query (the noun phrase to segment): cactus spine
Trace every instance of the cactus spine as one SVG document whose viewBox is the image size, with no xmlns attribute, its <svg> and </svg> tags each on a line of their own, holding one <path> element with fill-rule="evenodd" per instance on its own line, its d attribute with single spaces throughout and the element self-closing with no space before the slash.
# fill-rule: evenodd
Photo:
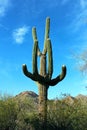
<svg viewBox="0 0 87 130">
<path fill-rule="evenodd" d="M 41 52 L 38 45 L 38 41 L 36 31 L 36 27 L 32 28 L 32 33 L 34 44 L 33 50 L 33 54 L 32 58 L 33 57 L 32 61 L 33 73 L 30 73 L 27 69 L 27 68 L 26 64 L 23 64 L 22 69 L 23 69 L 23 73 L 28 77 L 34 81 L 36 81 L 38 83 L 39 97 L 39 109 L 40 119 L 42 123 L 42 129 L 40 130 L 46 130 L 47 113 L 47 94 L 49 86 L 53 86 L 57 84 L 59 82 L 63 80 L 66 74 L 66 66 L 63 65 L 62 67 L 62 71 L 61 74 L 59 74 L 56 78 L 52 79 L 51 79 L 53 71 L 53 63 L 52 50 L 51 41 L 49 37 L 50 25 L 50 19 L 51 18 L 47 17 L 46 22 L 45 33 L 44 44 L 43 51 Z M 41 57 L 40 58 L 40 71 L 38 71 L 37 64 L 37 56 Z M 48 61 L 48 68 L 47 65 L 47 59 Z M 48 58 L 47 56 L 48 54 Z"/>
</svg>

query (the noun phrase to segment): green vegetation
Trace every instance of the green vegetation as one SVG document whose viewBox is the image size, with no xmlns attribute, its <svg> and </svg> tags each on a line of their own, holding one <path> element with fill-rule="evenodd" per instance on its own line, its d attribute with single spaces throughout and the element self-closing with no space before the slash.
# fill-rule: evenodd
<svg viewBox="0 0 87 130">
<path fill-rule="evenodd" d="M 63 80 L 66 74 L 66 66 L 63 65 L 62 67 L 62 71 L 61 74 L 56 77 L 57 78 L 51 79 L 53 72 L 53 63 L 52 48 L 51 41 L 49 37 L 50 25 L 50 20 L 49 16 L 46 20 L 45 34 L 44 41 L 44 47 L 42 53 L 40 50 L 38 45 L 38 41 L 36 31 L 36 27 L 32 28 L 32 34 L 34 43 L 33 52 L 32 60 L 33 62 L 32 66 L 33 68 L 33 74 L 31 73 L 27 70 L 27 67 L 24 63 L 23 68 L 23 72 L 26 76 L 34 81 L 36 81 L 38 85 L 39 95 L 39 117 L 41 121 L 42 125 L 41 130 L 46 130 L 47 116 L 47 102 L 48 90 L 49 86 L 53 86 L 57 84 L 58 83 Z M 38 73 L 37 63 L 37 59 L 38 55 L 40 58 L 40 70 Z M 48 68 L 47 66 L 48 64 Z"/>
<path fill-rule="evenodd" d="M 38 109 L 38 105 L 37 101 L 38 97 L 34 97 L 34 98 L 27 95 L 19 95 L 15 97 L 4 96 L 0 98 L 0 130 L 41 130 L 41 121 L 39 120 Z M 70 96 L 67 96 L 61 99 L 50 100 L 48 101 L 47 116 L 47 130 L 87 130 L 87 96 L 81 96 L 74 98 Z"/>
<path fill-rule="evenodd" d="M 0 130 L 87 130 L 87 96 L 79 95 L 79 96 L 75 98 L 68 95 L 60 99 L 50 100 L 47 99 L 47 95 L 49 86 L 53 86 L 57 84 L 59 82 L 63 80 L 66 74 L 66 66 L 63 65 L 61 74 L 56 77 L 55 79 L 51 79 L 53 71 L 53 63 L 52 50 L 51 41 L 49 37 L 50 23 L 50 19 L 48 18 L 47 17 L 46 22 L 45 34 L 44 47 L 42 53 L 39 48 L 38 43 L 36 31 L 36 28 L 33 28 L 32 31 L 34 43 L 33 54 L 33 74 L 28 71 L 26 65 L 23 65 L 23 71 L 26 76 L 37 82 L 39 91 L 39 96 L 32 92 L 27 91 L 19 94 L 14 97 L 3 95 L 5 96 L 0 96 Z M 37 56 L 40 56 L 40 70 L 38 73 L 37 62 Z M 48 59 L 48 64 L 47 62 Z"/>
<path fill-rule="evenodd" d="M 14 129 L 15 129 L 16 122 L 15 122 L 17 118 L 17 112 L 18 112 L 17 108 L 18 110 L 17 105 L 12 98 L 7 96 L 2 96 L 4 97 L 0 97 L 0 130 L 8 130 L 8 128 L 11 129 L 9 128 Z"/>
</svg>

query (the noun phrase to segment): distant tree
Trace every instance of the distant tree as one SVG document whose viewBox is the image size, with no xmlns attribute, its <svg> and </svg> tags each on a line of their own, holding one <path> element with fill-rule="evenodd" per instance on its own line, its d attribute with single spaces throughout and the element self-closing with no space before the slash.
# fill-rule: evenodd
<svg viewBox="0 0 87 130">
<path fill-rule="evenodd" d="M 87 49 L 82 52 L 82 53 L 74 55 L 75 57 L 78 61 L 78 69 L 82 72 L 86 74 L 87 72 Z"/>
</svg>

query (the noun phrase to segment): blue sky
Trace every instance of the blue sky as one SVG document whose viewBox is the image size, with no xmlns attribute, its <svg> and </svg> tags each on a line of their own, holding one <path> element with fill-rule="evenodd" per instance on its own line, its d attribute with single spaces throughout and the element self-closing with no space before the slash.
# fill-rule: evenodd
<svg viewBox="0 0 87 130">
<path fill-rule="evenodd" d="M 36 26 L 40 49 L 43 49 L 44 33 L 45 23 L 46 17 L 50 16 L 51 23 L 50 32 L 50 36 L 52 43 L 53 54 L 54 68 L 53 78 L 59 74 L 60 74 L 61 70 L 61 67 L 64 63 L 67 67 L 67 74 L 64 80 L 56 85 L 57 86 L 51 87 L 49 88 L 48 95 L 49 98 L 55 98 L 63 93 L 72 94 L 70 95 L 75 96 L 79 94 L 87 94 L 87 89 L 86 91 L 85 87 L 87 84 L 87 76 L 83 76 L 79 71 L 77 65 L 78 67 L 78 62 L 74 57 L 73 59 L 73 54 L 76 54 L 82 52 L 86 47 L 87 49 L 87 0 L 53 0 L 53 2 L 49 0 L 16 0 L 18 1 L 12 0 L 0 0 L 0 93 L 7 93 L 13 95 L 15 95 L 23 91 L 29 90 L 38 93 L 38 88 L 35 83 L 30 79 L 24 76 L 22 70 L 22 64 L 27 64 L 28 68 L 29 71 L 32 72 L 32 50 L 33 46 L 32 33 L 31 31 L 33 26 Z"/>
</svg>

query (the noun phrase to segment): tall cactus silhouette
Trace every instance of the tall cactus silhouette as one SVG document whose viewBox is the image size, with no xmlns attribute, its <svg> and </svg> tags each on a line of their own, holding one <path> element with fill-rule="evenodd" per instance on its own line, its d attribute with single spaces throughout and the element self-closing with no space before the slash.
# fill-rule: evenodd
<svg viewBox="0 0 87 130">
<path fill-rule="evenodd" d="M 36 81 L 38 85 L 39 95 L 39 109 L 40 119 L 42 123 L 42 127 L 41 130 L 46 130 L 47 113 L 47 95 L 49 86 L 53 86 L 57 84 L 59 82 L 63 80 L 66 74 L 66 66 L 63 65 L 62 67 L 62 71 L 61 74 L 59 74 L 56 78 L 52 79 L 50 78 L 52 78 L 53 68 L 53 63 L 52 50 L 51 41 L 49 37 L 50 25 L 50 19 L 51 18 L 47 17 L 46 22 L 45 33 L 44 44 L 43 51 L 41 52 L 38 45 L 38 41 L 36 32 L 36 28 L 34 26 L 32 29 L 32 34 L 34 43 L 33 52 L 32 61 L 33 73 L 29 72 L 27 69 L 27 68 L 26 64 L 23 64 L 22 69 L 23 69 L 23 73 L 28 77 L 34 81 Z M 38 55 L 40 58 L 40 69 L 38 72 L 37 59 Z"/>
</svg>

